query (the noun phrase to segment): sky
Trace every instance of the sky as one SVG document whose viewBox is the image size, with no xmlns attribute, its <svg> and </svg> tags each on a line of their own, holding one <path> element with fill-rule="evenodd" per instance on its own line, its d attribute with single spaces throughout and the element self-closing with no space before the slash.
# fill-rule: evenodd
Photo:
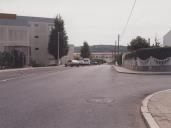
<svg viewBox="0 0 171 128">
<path fill-rule="evenodd" d="M 103 44 L 105 45 L 109 44 L 114 45 L 118 34 L 122 33 L 132 7 L 134 0 L 0 0 L 0 13 L 14 13 L 18 15 L 25 16 L 31 16 L 42 17 L 55 18 L 57 14 L 61 15 L 65 22 L 65 26 L 69 39 L 69 43 L 79 47 L 85 40 L 91 45 Z M 121 35 L 120 45 L 128 45 L 130 41 L 137 36 L 141 36 L 147 39 L 151 37 L 151 44 L 153 43 L 156 36 L 161 43 L 163 42 L 163 37 L 171 28 L 171 0 L 137 0 L 131 19 L 124 35 Z"/>
</svg>

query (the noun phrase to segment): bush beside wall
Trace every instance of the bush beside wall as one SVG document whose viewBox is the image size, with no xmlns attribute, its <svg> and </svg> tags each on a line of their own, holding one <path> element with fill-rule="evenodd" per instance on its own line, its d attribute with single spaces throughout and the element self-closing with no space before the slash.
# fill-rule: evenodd
<svg viewBox="0 0 171 128">
<path fill-rule="evenodd" d="M 126 54 L 124 57 L 125 60 L 131 59 L 135 58 L 134 59 L 137 57 L 141 59 L 145 60 L 149 58 L 151 56 L 158 59 L 162 60 L 168 58 L 166 57 L 171 57 L 171 47 L 166 47 L 162 48 L 148 48 L 140 49 L 136 51 L 131 52 Z"/>
</svg>

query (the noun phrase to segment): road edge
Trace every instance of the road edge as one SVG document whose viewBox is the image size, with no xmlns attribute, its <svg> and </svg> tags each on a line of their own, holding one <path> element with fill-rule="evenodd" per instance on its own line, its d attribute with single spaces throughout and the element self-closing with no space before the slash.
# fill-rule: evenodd
<svg viewBox="0 0 171 128">
<path fill-rule="evenodd" d="M 152 116 L 152 115 L 149 110 L 148 108 L 148 104 L 152 97 L 156 95 L 164 92 L 171 91 L 171 89 L 166 89 L 168 90 L 159 91 L 152 94 L 146 97 L 142 102 L 141 109 L 141 113 L 146 124 L 147 124 L 148 128 L 160 128 L 156 121 L 155 120 Z"/>
</svg>

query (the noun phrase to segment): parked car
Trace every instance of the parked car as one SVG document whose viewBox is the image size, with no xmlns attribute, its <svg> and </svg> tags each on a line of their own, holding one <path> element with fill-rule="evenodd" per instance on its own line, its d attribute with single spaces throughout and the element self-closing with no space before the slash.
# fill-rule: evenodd
<svg viewBox="0 0 171 128">
<path fill-rule="evenodd" d="M 82 58 L 80 61 L 79 59 L 79 64 L 82 65 L 84 65 L 84 60 Z"/>
<path fill-rule="evenodd" d="M 84 58 L 83 61 L 84 61 L 84 65 L 90 65 L 90 59 L 88 58 Z"/>
<path fill-rule="evenodd" d="M 97 65 L 100 64 L 96 61 L 91 61 L 91 65 Z"/>
<path fill-rule="evenodd" d="M 65 63 L 66 68 L 68 66 L 74 67 L 72 66 L 77 66 L 77 68 L 80 64 L 78 60 L 68 60 L 66 64 Z"/>
</svg>

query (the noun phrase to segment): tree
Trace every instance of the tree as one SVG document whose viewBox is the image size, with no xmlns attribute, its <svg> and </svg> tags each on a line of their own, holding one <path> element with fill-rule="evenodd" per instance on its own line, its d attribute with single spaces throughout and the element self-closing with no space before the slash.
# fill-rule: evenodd
<svg viewBox="0 0 171 128">
<path fill-rule="evenodd" d="M 86 41 L 82 44 L 84 45 L 82 46 L 80 51 L 81 53 L 81 57 L 84 58 L 89 58 L 90 56 L 91 55 L 89 46 L 87 42 Z"/>
<path fill-rule="evenodd" d="M 48 51 L 57 61 L 59 65 L 58 54 L 58 42 L 59 44 L 59 58 L 60 60 L 63 56 L 67 55 L 68 51 L 68 37 L 65 30 L 64 25 L 64 21 L 60 15 L 57 15 L 57 16 L 54 21 L 54 27 L 52 28 L 49 40 L 48 49 Z"/>
<path fill-rule="evenodd" d="M 3 52 L 2 55 L 2 68 L 4 66 L 5 67 L 9 67 L 7 68 L 12 67 L 13 63 L 13 58 L 12 54 L 7 52 Z"/>
<path fill-rule="evenodd" d="M 3 51 L 5 52 L 0 52 L 0 69 L 7 68 L 20 68 L 24 66 L 25 62 L 25 57 L 24 53 L 21 52 L 16 50 L 14 50 L 10 52 Z"/>
<path fill-rule="evenodd" d="M 150 45 L 147 41 L 147 40 L 139 36 L 137 38 L 132 40 L 130 43 L 130 45 L 128 45 L 127 49 L 130 51 L 139 50 L 137 49 L 145 48 L 149 48 L 150 46 Z"/>
<path fill-rule="evenodd" d="M 155 39 L 155 47 L 160 47 L 160 43 L 158 39 L 157 38 L 156 36 Z"/>
</svg>

